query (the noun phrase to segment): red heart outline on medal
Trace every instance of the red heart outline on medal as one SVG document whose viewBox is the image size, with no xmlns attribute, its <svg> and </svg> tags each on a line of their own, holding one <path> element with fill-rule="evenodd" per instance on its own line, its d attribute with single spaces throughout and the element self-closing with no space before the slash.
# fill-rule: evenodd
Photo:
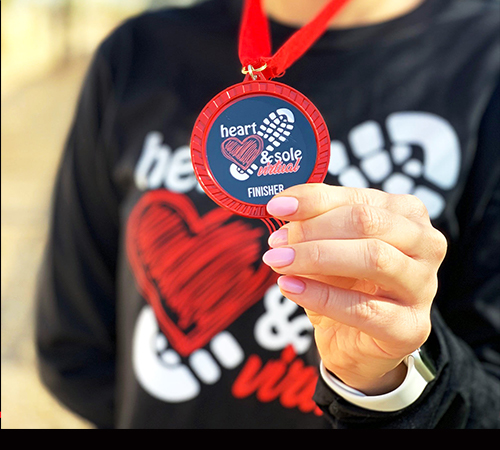
<svg viewBox="0 0 500 450">
<path fill-rule="evenodd" d="M 186 196 L 156 189 L 145 194 L 134 207 L 127 224 L 126 247 L 129 260 L 140 293 L 153 308 L 160 327 L 174 349 L 185 357 L 208 343 L 213 337 L 232 323 L 245 311 L 260 300 L 269 286 L 276 282 L 277 275 L 261 261 L 262 247 L 261 238 L 264 234 L 263 228 L 252 228 L 249 223 L 226 210 L 218 207 L 203 215 L 199 215 L 190 199 Z"/>
<path fill-rule="evenodd" d="M 264 148 L 264 143 L 262 138 L 257 135 L 252 135 L 247 137 L 242 141 L 239 139 L 234 137 L 230 137 L 224 140 L 221 145 L 221 149 L 222 153 L 226 158 L 235 163 L 242 169 L 245 170 L 249 169 L 252 164 L 261 153 Z"/>
</svg>

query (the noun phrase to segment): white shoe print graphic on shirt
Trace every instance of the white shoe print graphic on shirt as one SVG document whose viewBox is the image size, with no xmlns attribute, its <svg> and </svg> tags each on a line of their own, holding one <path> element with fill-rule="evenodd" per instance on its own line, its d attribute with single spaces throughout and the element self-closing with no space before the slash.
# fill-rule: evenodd
<svg viewBox="0 0 500 450">
<path fill-rule="evenodd" d="M 275 111 L 270 113 L 268 117 L 264 118 L 262 123 L 259 127 L 257 134 L 265 140 L 266 144 L 265 150 L 272 152 L 284 142 L 285 142 L 290 135 L 294 127 L 295 117 L 292 111 L 287 108 L 280 108 Z M 243 170 L 234 163 L 230 165 L 230 173 L 237 181 L 246 181 L 258 168 L 257 164 L 252 164 L 252 166 L 246 170 Z"/>
<path fill-rule="evenodd" d="M 187 401 L 194 398 L 200 393 L 201 383 L 210 385 L 216 383 L 221 378 L 221 366 L 231 370 L 243 361 L 244 354 L 239 344 L 229 332 L 224 331 L 215 336 L 209 344 L 210 351 L 204 349 L 200 349 L 192 353 L 188 359 L 188 364 L 183 363 L 179 354 L 169 346 L 167 339 L 159 329 L 153 310 L 150 306 L 144 306 L 139 315 L 134 332 L 132 361 L 137 380 L 150 395 L 165 402 L 176 403 Z"/>
<path fill-rule="evenodd" d="M 134 372 L 139 383 L 150 395 L 162 401 L 173 403 L 185 402 L 198 396 L 203 385 L 212 385 L 218 382 L 224 370 L 234 369 L 244 361 L 245 357 L 244 351 L 231 333 L 223 331 L 213 337 L 208 345 L 195 351 L 185 360 L 170 346 L 166 337 L 160 330 L 152 308 L 147 304 L 141 311 L 137 319 L 133 337 L 132 361 Z M 277 285 L 273 285 L 265 293 L 263 303 L 265 311 L 255 324 L 254 333 L 255 340 L 262 348 L 272 351 L 280 351 L 292 344 L 297 354 L 302 354 L 308 351 L 312 342 L 312 326 L 305 313 L 296 314 L 299 308 L 295 303 L 283 297 Z"/>
<path fill-rule="evenodd" d="M 390 115 L 386 121 L 386 127 L 390 142 L 386 145 L 382 128 L 376 121 L 367 121 L 353 128 L 349 134 L 348 139 L 353 155 L 360 160 L 359 166 L 351 165 L 346 148 L 341 141 L 332 141 L 329 173 L 338 177 L 339 183 L 344 186 L 366 188 L 373 184 L 381 184 L 383 191 L 396 194 L 412 194 L 421 199 L 427 208 L 431 219 L 439 216 L 445 207 L 445 199 L 439 191 L 452 189 L 457 183 L 461 162 L 460 143 L 455 131 L 449 122 L 434 114 L 419 112 L 398 112 Z M 417 183 L 420 178 L 426 181 L 425 185 Z M 414 149 L 421 149 L 420 153 Z"/>
</svg>

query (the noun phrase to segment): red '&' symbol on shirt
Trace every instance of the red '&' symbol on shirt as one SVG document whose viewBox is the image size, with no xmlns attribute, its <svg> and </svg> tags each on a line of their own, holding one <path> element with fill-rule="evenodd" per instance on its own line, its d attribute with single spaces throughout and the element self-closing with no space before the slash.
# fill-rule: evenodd
<svg viewBox="0 0 500 450">
<path fill-rule="evenodd" d="M 187 356 L 210 341 L 215 335 L 226 328 L 251 306 L 261 299 L 267 288 L 276 281 L 276 275 L 261 261 L 263 228 L 253 228 L 246 222 L 224 209 L 217 208 L 200 217 L 189 197 L 164 190 L 156 190 L 146 193 L 139 201 L 129 217 L 126 241 L 128 257 L 141 294 L 153 308 L 160 327 L 173 347 L 183 356 Z"/>
</svg>

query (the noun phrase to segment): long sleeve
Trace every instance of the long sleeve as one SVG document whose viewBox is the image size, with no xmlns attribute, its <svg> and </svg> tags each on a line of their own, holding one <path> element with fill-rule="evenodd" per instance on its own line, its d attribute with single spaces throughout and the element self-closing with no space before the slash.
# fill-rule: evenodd
<svg viewBox="0 0 500 450">
<path fill-rule="evenodd" d="M 118 234 L 117 199 L 109 175 L 109 157 L 106 152 L 105 123 L 109 120 L 112 88 L 109 67 L 99 50 L 95 56 L 87 75 L 78 104 L 74 121 L 67 140 L 54 191 L 51 223 L 46 251 L 39 276 L 36 317 L 36 344 L 42 381 L 63 404 L 100 427 L 111 427 L 113 423 L 113 409 L 115 362 L 115 273 Z"/>
<path fill-rule="evenodd" d="M 449 252 L 440 272 L 440 288 L 432 313 L 433 332 L 424 347 L 437 369 L 437 377 L 428 386 L 417 402 L 402 410 L 391 413 L 380 413 L 351 405 L 336 394 L 320 379 L 315 396 L 316 400 L 335 428 L 416 428 L 420 429 L 439 428 L 500 428 L 500 153 L 500 88 L 496 88 L 479 128 L 475 160 L 460 203 L 457 209 L 458 228 L 456 238 L 450 240 Z"/>
</svg>

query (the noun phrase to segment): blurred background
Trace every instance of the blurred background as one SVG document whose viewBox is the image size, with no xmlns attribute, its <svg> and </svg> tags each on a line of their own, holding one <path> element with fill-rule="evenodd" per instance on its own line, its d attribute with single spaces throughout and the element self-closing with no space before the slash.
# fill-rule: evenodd
<svg viewBox="0 0 500 450">
<path fill-rule="evenodd" d="M 1 428 L 93 428 L 58 404 L 42 386 L 37 375 L 33 342 L 33 303 L 36 278 L 44 246 L 48 223 L 50 199 L 54 178 L 81 84 L 92 54 L 102 39 L 124 19 L 153 8 L 184 7 L 198 0 L 2 0 L 1 5 L 1 128 L 1 265 Z"/>
</svg>

